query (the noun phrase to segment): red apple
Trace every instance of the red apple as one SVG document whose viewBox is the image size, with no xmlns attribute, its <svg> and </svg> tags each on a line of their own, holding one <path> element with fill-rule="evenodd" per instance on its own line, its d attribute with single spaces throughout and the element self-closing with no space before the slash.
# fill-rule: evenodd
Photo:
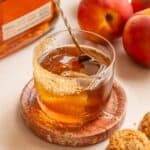
<svg viewBox="0 0 150 150">
<path fill-rule="evenodd" d="M 124 29 L 123 36 L 123 44 L 125 49 L 129 55 L 130 56 L 135 60 L 141 64 L 146 65 L 144 66 L 150 67 L 150 8 L 149 8 L 137 13 L 130 18 L 126 24 Z"/>
<path fill-rule="evenodd" d="M 127 1 L 129 0 L 81 0 L 78 10 L 78 21 L 81 28 L 82 29 L 92 31 L 97 33 L 105 37 L 110 40 L 114 39 L 118 37 L 122 34 L 122 32 L 124 25 L 133 12 L 132 5 Z"/>
<path fill-rule="evenodd" d="M 142 10 L 148 8 L 150 8 L 150 0 L 132 0 L 132 4 L 134 11 L 134 12 Z"/>
</svg>

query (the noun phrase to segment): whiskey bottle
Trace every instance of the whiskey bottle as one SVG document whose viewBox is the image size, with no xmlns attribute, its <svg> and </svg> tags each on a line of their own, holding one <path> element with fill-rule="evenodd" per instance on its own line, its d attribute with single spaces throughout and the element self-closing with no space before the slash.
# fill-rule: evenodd
<svg viewBox="0 0 150 150">
<path fill-rule="evenodd" d="M 18 50 L 23 47 L 32 42 L 50 30 L 53 26 L 55 21 L 58 16 L 57 9 L 56 11 L 55 5 L 52 0 L 0 0 L 0 59 Z"/>
</svg>

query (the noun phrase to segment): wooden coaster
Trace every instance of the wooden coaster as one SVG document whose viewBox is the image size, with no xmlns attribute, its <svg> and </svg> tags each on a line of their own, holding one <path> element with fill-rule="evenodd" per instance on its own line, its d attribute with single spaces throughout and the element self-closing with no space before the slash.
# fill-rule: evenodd
<svg viewBox="0 0 150 150">
<path fill-rule="evenodd" d="M 37 102 L 37 98 L 33 80 L 31 80 L 24 88 L 20 99 L 21 103 L 21 113 L 24 120 L 27 126 L 31 128 L 34 133 L 45 140 L 51 143 L 60 144 L 58 145 L 75 146 L 84 146 L 94 144 L 102 141 L 106 139 L 110 136 L 111 136 L 114 131 L 119 128 L 124 119 L 125 115 L 126 101 L 126 96 L 124 90 L 115 82 L 113 85 L 112 93 L 108 102 L 102 114 L 95 120 L 86 124 L 81 128 L 77 130 L 71 131 L 65 131 L 57 129 L 54 129 L 51 124 L 48 117 L 43 113 L 39 106 Z"/>
</svg>

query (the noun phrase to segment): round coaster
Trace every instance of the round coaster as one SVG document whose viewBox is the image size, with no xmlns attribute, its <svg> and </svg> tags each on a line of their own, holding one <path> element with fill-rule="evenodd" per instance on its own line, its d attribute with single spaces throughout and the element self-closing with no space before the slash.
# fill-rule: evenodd
<svg viewBox="0 0 150 150">
<path fill-rule="evenodd" d="M 34 86 L 34 82 L 32 79 L 24 88 L 20 99 L 21 103 L 21 113 L 24 120 L 27 126 L 32 129 L 33 132 L 40 137 L 49 142 L 61 145 L 72 146 L 83 146 L 95 144 L 104 140 L 111 136 L 114 131 L 119 128 L 124 119 L 125 115 L 126 101 L 126 96 L 124 91 L 121 86 L 116 83 L 116 81 L 113 85 L 112 92 L 107 104 L 104 110 L 99 116 L 96 120 L 89 122 L 79 129 L 72 131 L 65 131 L 57 129 L 54 129 L 45 113 L 43 113 L 39 106 L 37 102 L 37 97 L 36 92 Z"/>
</svg>

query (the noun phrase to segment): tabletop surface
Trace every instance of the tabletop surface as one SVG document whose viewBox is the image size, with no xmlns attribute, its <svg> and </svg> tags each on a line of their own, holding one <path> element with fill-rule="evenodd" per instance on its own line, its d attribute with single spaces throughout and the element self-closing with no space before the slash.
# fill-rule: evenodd
<svg viewBox="0 0 150 150">
<path fill-rule="evenodd" d="M 108 141 L 103 142 L 92 146 L 77 148 L 64 147 L 52 144 L 47 143 L 43 141 L 37 137 L 24 125 L 20 116 L 19 109 L 19 100 L 21 92 L 26 83 L 32 78 L 32 53 L 34 48 L 38 41 L 24 48 L 18 52 L 0 61 L 0 115 L 0 150 L 75 150 L 73 149 L 82 150 L 104 150 L 106 145 Z M 121 128 L 128 128 L 137 129 L 139 122 L 145 113 L 150 110 L 150 70 L 142 67 L 134 63 L 126 54 L 123 49 L 121 39 L 118 39 L 113 43 L 116 49 L 117 55 L 115 74 L 115 78 L 122 86 L 125 89 L 128 100 L 126 118 Z M 80 0 L 61 0 L 62 6 L 67 17 L 70 23 L 74 28 L 78 28 L 77 18 L 76 17 L 77 7 Z M 63 22 L 60 18 L 55 28 L 52 32 L 54 32 L 64 28 Z"/>
</svg>

